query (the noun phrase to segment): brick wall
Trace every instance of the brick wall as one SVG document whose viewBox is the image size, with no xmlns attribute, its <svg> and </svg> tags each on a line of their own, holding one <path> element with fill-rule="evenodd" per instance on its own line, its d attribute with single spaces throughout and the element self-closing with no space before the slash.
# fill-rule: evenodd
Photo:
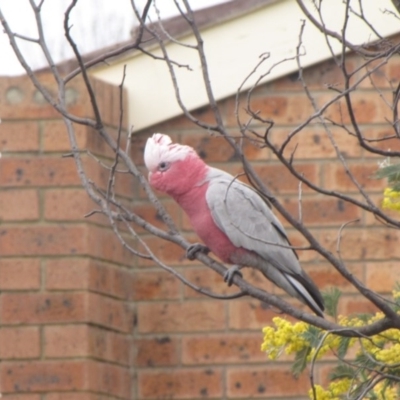
<svg viewBox="0 0 400 400">
<path fill-rule="evenodd" d="M 94 208 L 82 187 L 72 158 L 62 158 L 63 154 L 71 151 L 63 122 L 51 106 L 47 105 L 28 79 L 20 78 L 0 78 L 0 106 L 2 122 L 0 126 L 0 143 L 2 155 L 0 166 L 0 293 L 0 391 L 6 399 L 61 399 L 121 398 L 130 399 L 132 390 L 131 351 L 131 339 L 133 320 L 133 277 L 129 267 L 133 259 L 119 244 L 104 220 L 97 217 L 85 220 L 83 216 Z M 69 111 L 82 116 L 89 115 L 89 106 L 82 83 L 77 81 L 68 88 Z M 77 138 L 80 146 L 105 159 L 109 154 L 92 131 L 77 125 Z M 100 184 L 106 182 L 107 176 L 98 162 L 85 155 L 84 164 L 89 177 Z M 118 120 L 118 107 L 107 104 L 103 113 L 106 122 L 114 131 Z M 95 81 L 95 90 L 107 99 L 118 93 L 118 89 Z M 132 198 L 131 186 L 126 182 L 118 194 Z M 54 91 L 49 77 L 44 75 L 40 78 Z"/>
<path fill-rule="evenodd" d="M 253 397 L 271 399 L 305 398 L 309 386 L 307 373 L 296 381 L 289 375 L 290 358 L 284 355 L 281 361 L 271 362 L 260 352 L 261 328 L 269 323 L 276 314 L 258 301 L 245 298 L 224 302 L 208 299 L 175 281 L 169 276 L 147 262 L 140 262 L 138 271 L 147 291 L 137 300 L 136 363 L 138 379 L 138 398 L 148 399 L 170 397 L 181 399 L 207 397 L 241 399 Z M 398 231 L 386 229 L 363 210 L 335 198 L 317 195 L 303 184 L 302 208 L 304 221 L 310 229 L 332 252 L 336 253 L 338 231 L 342 224 L 355 219 L 361 220 L 346 227 L 341 245 L 341 254 L 352 273 L 371 288 L 382 293 L 388 293 L 392 290 L 397 260 L 400 256 Z M 296 143 L 295 164 L 308 178 L 326 189 L 343 191 L 349 195 L 358 193 L 345 173 L 327 136 L 321 128 L 310 125 L 287 147 L 287 154 L 293 152 Z M 276 124 L 271 134 L 276 143 L 282 142 L 290 130 L 314 113 L 295 74 L 257 88 L 253 96 L 252 109 L 261 111 L 263 117 L 274 119 Z M 208 163 L 235 174 L 243 171 L 230 146 L 221 139 L 199 129 L 181 116 L 140 133 L 134 137 L 136 146 L 135 161 L 143 166 L 142 154 L 146 138 L 154 132 L 167 133 L 176 141 L 193 146 Z M 370 137 L 382 138 L 391 134 L 385 118 L 390 117 L 390 110 L 380 95 L 391 100 L 391 91 L 387 77 L 395 82 L 398 77 L 399 61 L 395 60 L 372 75 L 373 82 L 365 82 L 355 98 L 355 109 L 362 131 Z M 294 214 L 298 214 L 298 183 L 267 149 L 259 149 L 245 142 L 245 152 L 262 179 Z M 300 256 L 303 266 L 323 291 L 335 285 L 344 293 L 339 305 L 340 314 L 362 311 L 373 311 L 371 305 L 358 296 L 356 290 L 316 253 L 301 251 Z M 353 136 L 333 127 L 333 135 L 341 151 L 347 158 L 350 169 L 378 204 L 381 199 L 385 182 L 371 179 L 377 168 L 378 157 L 363 150 Z M 220 276 L 200 265 L 186 260 L 182 250 L 170 244 L 160 244 L 155 253 L 194 283 L 220 293 L 230 293 L 236 290 L 227 288 Z M 322 104 L 334 95 L 326 84 L 342 85 L 340 74 L 334 63 L 329 61 L 303 71 L 305 78 L 318 103 Z M 234 97 L 219 102 L 224 120 L 230 132 L 237 135 Z M 164 197 L 164 203 L 175 220 L 191 239 L 196 240 L 190 232 L 190 224 L 171 199 Z M 252 271 L 243 271 L 250 281 L 274 293 L 285 296 L 283 292 Z M 156 212 L 142 199 L 139 208 L 145 218 L 156 221 Z M 294 244 L 300 245 L 307 243 L 281 218 Z M 349 118 L 336 105 L 328 109 L 329 117 L 337 120 Z M 317 370 L 316 379 L 323 383 L 326 379 L 329 365 L 324 364 Z M 195 113 L 198 118 L 213 123 L 212 113 L 205 108 Z M 376 146 L 400 150 L 399 140 L 386 140 Z M 357 68 L 363 61 L 353 56 L 348 62 L 349 68 Z M 261 125 L 253 124 L 254 128 L 263 133 Z"/>
<path fill-rule="evenodd" d="M 0 145 L 3 156 L 0 162 L 0 390 L 7 400 L 83 400 L 89 398 L 175 399 L 230 398 L 298 399 L 308 391 L 308 378 L 305 374 L 295 381 L 289 373 L 290 359 L 284 356 L 280 362 L 271 362 L 260 352 L 261 330 L 276 314 L 260 302 L 246 298 L 225 302 L 202 297 L 147 260 L 136 259 L 125 252 L 105 222 L 99 218 L 84 219 L 82 215 L 94 208 L 81 187 L 72 158 L 61 158 L 69 149 L 64 126 L 58 115 L 39 96 L 26 78 L 1 78 L 0 82 L 1 106 Z M 341 250 L 346 263 L 356 276 L 373 289 L 388 293 L 392 289 L 395 261 L 399 256 L 399 236 L 395 230 L 388 231 L 363 211 L 336 199 L 319 196 L 303 186 L 303 217 L 310 229 L 334 252 L 340 225 L 357 217 L 361 221 L 346 228 Z M 278 143 L 289 130 L 312 112 L 298 82 L 293 75 L 257 88 L 252 106 L 276 121 L 273 137 Z M 144 141 L 153 132 L 166 132 L 175 140 L 195 147 L 207 162 L 233 173 L 241 172 L 241 167 L 230 148 L 219 138 L 210 136 L 180 117 L 135 134 L 132 158 L 141 166 Z M 309 127 L 299 137 L 295 162 L 309 178 L 327 188 L 356 193 L 343 170 L 327 137 L 316 127 Z M 274 158 L 269 151 L 246 144 L 246 153 L 265 182 L 293 212 L 297 214 L 298 184 Z M 142 234 L 161 259 L 195 283 L 221 293 L 230 293 L 236 289 L 226 287 L 220 276 L 197 263 L 186 260 L 182 249 Z M 330 266 L 313 252 L 300 252 L 302 264 L 322 290 L 333 285 L 344 291 L 339 310 L 344 313 L 371 309 Z M 351 168 L 378 202 L 385 182 L 369 179 L 377 166 L 378 158 L 363 151 L 352 137 L 334 130 L 335 137 Z M 355 107 L 365 133 L 379 137 L 386 135 L 388 110 L 370 83 L 365 83 Z M 332 96 L 325 83 L 340 83 L 338 72 L 331 61 L 304 71 L 309 85 L 321 102 Z M 118 185 L 120 196 L 130 200 L 139 214 L 161 226 L 157 213 L 146 201 L 141 190 L 128 177 Z M 69 90 L 69 108 L 82 116 L 90 112 L 82 84 L 78 81 Z M 78 141 L 98 156 L 106 158 L 110 155 L 92 131 L 77 127 Z M 187 219 L 170 199 L 164 197 L 163 201 L 173 218 L 191 240 L 196 241 Z M 96 161 L 86 156 L 85 163 L 90 178 L 101 184 L 107 181 L 107 173 Z M 235 135 L 234 98 L 219 102 L 225 121 L 231 132 Z M 107 124 L 114 128 L 118 119 L 116 104 L 102 102 Z M 116 88 L 97 82 L 96 88 L 102 99 L 111 99 Z M 390 89 L 382 73 L 376 73 L 373 80 L 384 95 L 390 95 Z M 398 79 L 399 64 L 385 66 L 385 74 Z M 295 245 L 304 243 L 300 236 L 283 220 Z M 262 279 L 263 288 L 284 296 L 283 292 Z M 212 115 L 205 109 L 196 111 L 197 117 L 212 121 Z M 261 281 L 254 271 L 246 271 L 246 278 L 257 284 Z M 317 379 L 326 380 L 327 365 L 318 370 Z M 398 150 L 399 142 L 393 140 L 380 144 Z M 340 118 L 340 111 L 333 106 L 329 111 L 332 118 Z M 355 68 L 361 61 L 354 57 L 350 61 Z"/>
</svg>

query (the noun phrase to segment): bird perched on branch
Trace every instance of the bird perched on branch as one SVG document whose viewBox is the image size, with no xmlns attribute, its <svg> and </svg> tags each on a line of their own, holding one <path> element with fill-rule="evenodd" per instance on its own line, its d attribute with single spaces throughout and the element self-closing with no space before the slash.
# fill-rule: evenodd
<svg viewBox="0 0 400 400">
<path fill-rule="evenodd" d="M 322 297 L 316 285 L 302 269 L 294 251 L 291 247 L 284 229 L 267 204 L 258 193 L 249 186 L 237 180 L 231 175 L 221 170 L 208 166 L 191 147 L 172 142 L 169 136 L 157 133 L 147 140 L 143 158 L 149 173 L 149 182 L 152 187 L 169 195 L 181 206 L 188 216 L 195 231 L 207 247 L 195 245 L 187 251 L 189 258 L 194 258 L 193 253 L 200 250 L 209 249 L 224 262 L 233 265 L 226 273 L 225 280 L 230 285 L 235 274 L 244 266 L 256 268 L 268 279 L 292 296 L 309 306 L 317 315 L 323 316 L 324 305 Z"/>
</svg>

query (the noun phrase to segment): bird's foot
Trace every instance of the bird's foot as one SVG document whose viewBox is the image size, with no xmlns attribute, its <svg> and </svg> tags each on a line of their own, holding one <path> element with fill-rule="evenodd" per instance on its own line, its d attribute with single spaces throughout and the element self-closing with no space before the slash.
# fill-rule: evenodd
<svg viewBox="0 0 400 400">
<path fill-rule="evenodd" d="M 243 276 L 238 265 L 234 265 L 226 271 L 224 275 L 224 282 L 225 282 L 230 286 L 232 285 L 235 274 L 239 275 L 242 279 Z"/>
<path fill-rule="evenodd" d="M 190 260 L 194 260 L 196 257 L 196 253 L 200 252 L 204 254 L 208 254 L 210 251 L 211 250 L 207 247 L 199 243 L 194 243 L 187 248 L 186 253 L 186 257 Z"/>
</svg>

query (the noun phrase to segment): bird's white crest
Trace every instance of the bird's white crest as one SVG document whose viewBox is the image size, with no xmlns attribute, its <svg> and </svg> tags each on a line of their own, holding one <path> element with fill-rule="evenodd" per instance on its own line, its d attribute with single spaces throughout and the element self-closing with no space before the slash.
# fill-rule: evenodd
<svg viewBox="0 0 400 400">
<path fill-rule="evenodd" d="M 195 151 L 191 147 L 184 145 L 177 144 L 172 142 L 171 138 L 167 135 L 159 133 L 155 133 L 149 138 L 147 140 L 144 152 L 144 161 L 146 166 L 148 170 L 152 172 L 156 170 L 160 162 L 172 162 L 185 159 L 187 155 L 191 153 L 195 154 Z"/>
</svg>

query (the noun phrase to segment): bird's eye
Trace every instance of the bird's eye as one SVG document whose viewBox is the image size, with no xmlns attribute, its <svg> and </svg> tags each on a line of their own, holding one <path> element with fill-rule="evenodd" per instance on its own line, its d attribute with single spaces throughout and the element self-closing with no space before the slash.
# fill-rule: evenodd
<svg viewBox="0 0 400 400">
<path fill-rule="evenodd" d="M 170 163 L 166 162 L 160 162 L 158 165 L 158 170 L 160 171 L 164 171 L 168 169 L 170 165 Z"/>
</svg>

